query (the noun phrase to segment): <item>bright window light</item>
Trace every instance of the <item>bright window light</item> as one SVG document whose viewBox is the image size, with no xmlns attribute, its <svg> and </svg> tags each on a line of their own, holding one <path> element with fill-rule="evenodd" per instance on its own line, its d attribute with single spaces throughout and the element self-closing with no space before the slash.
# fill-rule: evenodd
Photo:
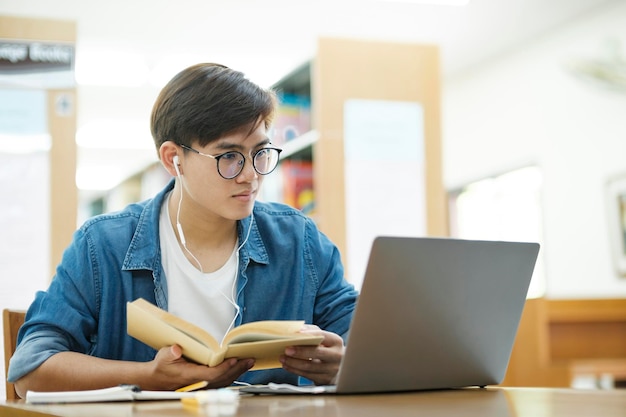
<svg viewBox="0 0 626 417">
<path fill-rule="evenodd" d="M 452 236 L 463 239 L 494 240 L 537 242 L 542 243 L 542 209 L 541 204 L 542 174 L 540 168 L 532 166 L 523 168 L 468 184 L 458 191 L 450 193 L 450 219 Z M 543 258 L 541 250 L 540 252 L 528 293 L 529 298 L 541 297 L 545 292 L 545 280 L 543 272 Z"/>
<path fill-rule="evenodd" d="M 10 154 L 25 154 L 37 152 L 46 152 L 50 150 L 51 146 L 51 139 L 49 134 L 35 134 L 33 135 L 0 135 L 0 152 Z"/>
<path fill-rule="evenodd" d="M 117 172 L 109 167 L 95 166 L 81 166 L 77 168 L 76 175 L 76 185 L 81 190 L 99 190 L 103 191 L 112 189 L 120 183 L 126 178 L 126 173 L 122 171 Z"/>
<path fill-rule="evenodd" d="M 150 134 L 149 126 L 147 121 L 110 119 L 96 119 L 79 127 L 76 134 L 76 141 L 78 146 L 86 148 L 113 149 L 150 149 L 154 148 L 154 143 Z"/>
<path fill-rule="evenodd" d="M 84 85 L 107 86 L 137 87 L 145 84 L 148 80 L 149 68 L 145 60 L 141 55 L 131 52 L 116 50 L 101 49 L 90 47 L 87 49 L 82 47 L 78 52 L 76 56 L 75 75 L 77 83 Z"/>
<path fill-rule="evenodd" d="M 161 88 L 168 82 L 178 73 L 189 66 L 207 61 L 207 57 L 205 56 L 181 54 L 169 55 L 160 60 L 149 73 L 148 78 L 148 82 L 152 85 Z"/>
</svg>

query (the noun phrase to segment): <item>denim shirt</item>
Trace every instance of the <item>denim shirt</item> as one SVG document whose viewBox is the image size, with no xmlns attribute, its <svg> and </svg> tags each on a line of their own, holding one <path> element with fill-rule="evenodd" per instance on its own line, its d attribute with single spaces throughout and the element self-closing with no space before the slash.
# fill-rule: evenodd
<svg viewBox="0 0 626 417">
<path fill-rule="evenodd" d="M 18 336 L 18 345 L 9 367 L 8 380 L 13 382 L 35 369 L 51 356 L 61 351 L 75 351 L 101 358 L 134 361 L 151 361 L 156 354 L 155 350 L 127 335 L 126 303 L 141 297 L 167 310 L 168 306 L 167 280 L 162 267 L 159 234 L 159 215 L 166 193 L 173 188 L 173 180 L 160 193 L 150 200 L 130 205 L 121 211 L 97 216 L 89 220 L 74 234 L 72 243 L 66 250 L 48 289 L 37 293 Z M 319 231 L 313 221 L 295 209 L 282 204 L 256 202 L 253 211 L 254 221 L 249 217 L 238 222 L 238 234 L 241 242 L 251 226 L 249 238 L 240 251 L 237 287 L 237 301 L 241 312 L 235 325 L 260 320 L 303 320 L 346 338 L 358 294 L 351 285 L 345 281 L 339 251 L 326 236 Z M 281 369 L 246 372 L 239 380 L 251 383 L 284 382 L 298 384 L 298 377 Z"/>
</svg>

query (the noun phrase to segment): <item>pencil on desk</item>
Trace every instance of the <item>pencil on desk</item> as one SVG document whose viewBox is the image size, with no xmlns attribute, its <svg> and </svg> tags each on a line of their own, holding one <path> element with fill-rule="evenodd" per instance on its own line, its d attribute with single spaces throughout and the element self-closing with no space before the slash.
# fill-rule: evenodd
<svg viewBox="0 0 626 417">
<path fill-rule="evenodd" d="M 177 392 L 188 392 L 198 390 L 204 388 L 208 386 L 208 381 L 201 381 L 194 383 L 180 388 L 175 391 Z"/>
</svg>

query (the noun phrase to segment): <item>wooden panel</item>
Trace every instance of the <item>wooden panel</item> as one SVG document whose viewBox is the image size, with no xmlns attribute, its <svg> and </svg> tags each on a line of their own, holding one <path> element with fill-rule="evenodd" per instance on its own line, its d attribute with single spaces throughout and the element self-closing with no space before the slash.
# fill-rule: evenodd
<svg viewBox="0 0 626 417">
<path fill-rule="evenodd" d="M 63 20 L 48 20 L 29 18 L 21 18 L 6 16 L 0 16 L 0 38 L 20 40 L 28 40 L 57 41 L 74 43 L 76 39 L 76 26 L 75 22 Z"/>
<path fill-rule="evenodd" d="M 346 253 L 347 241 L 344 215 L 345 211 L 345 185 L 343 179 L 344 172 L 343 165 L 344 155 L 343 144 L 339 141 L 333 140 L 331 136 L 327 136 L 327 140 L 319 141 L 314 145 L 314 181 L 315 187 L 316 221 L 321 230 L 337 245 L 342 255 Z"/>
<path fill-rule="evenodd" d="M 626 321 L 621 323 L 615 322 L 585 322 L 553 323 L 549 324 L 551 342 L 550 353 L 552 361 L 591 358 L 613 358 L 626 357 Z"/>
<path fill-rule="evenodd" d="M 75 140 L 76 122 L 76 95 L 74 89 L 66 90 L 48 90 L 48 120 L 49 130 L 52 140 L 52 146 L 50 150 L 50 219 L 50 234 L 51 238 L 50 253 L 50 277 L 54 276 L 56 268 L 62 257 L 62 253 L 71 241 L 72 235 L 76 229 L 78 204 L 78 191 L 76 185 L 77 148 Z"/>
<path fill-rule="evenodd" d="M 575 299 L 573 300 L 551 300 L 548 307 L 551 322 L 570 322 L 593 321 L 619 321 L 626 322 L 626 299 Z"/>
<path fill-rule="evenodd" d="M 569 386 L 574 376 L 585 374 L 599 375 L 611 373 L 616 380 L 622 380 L 626 362 L 626 299 L 596 299 L 552 300 L 538 299 L 527 301 L 504 384 L 514 386 Z"/>
<path fill-rule="evenodd" d="M 537 386 L 564 387 L 569 385 L 569 374 L 566 366 L 561 364 L 552 364 L 549 357 L 549 333 L 546 325 L 548 302 L 542 298 L 527 300 L 524 309 L 506 374 L 502 386 Z"/>
<path fill-rule="evenodd" d="M 552 300 L 549 304 L 548 316 L 551 345 L 550 352 L 552 360 L 568 360 L 592 358 L 626 358 L 626 299 L 596 299 L 594 300 Z"/>
<path fill-rule="evenodd" d="M 428 235 L 444 236 L 448 234 L 445 190 L 443 186 L 440 129 L 440 82 L 439 55 L 437 46 L 399 43 L 363 41 L 344 39 L 322 38 L 318 44 L 318 53 L 313 63 L 312 103 L 313 119 L 320 136 L 314 150 L 316 201 L 316 218 L 320 227 L 337 245 L 342 254 L 346 254 L 346 210 L 344 181 L 345 177 L 343 161 L 344 102 L 348 99 L 362 99 L 419 102 L 424 108 L 424 127 L 426 175 L 426 223 Z"/>
</svg>

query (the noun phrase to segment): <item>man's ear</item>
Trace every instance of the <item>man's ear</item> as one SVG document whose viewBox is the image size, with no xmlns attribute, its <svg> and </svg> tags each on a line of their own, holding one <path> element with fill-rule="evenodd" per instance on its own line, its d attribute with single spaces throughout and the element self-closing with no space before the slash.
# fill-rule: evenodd
<svg viewBox="0 0 626 417">
<path fill-rule="evenodd" d="M 180 165 L 182 157 L 178 155 L 181 153 L 182 155 L 181 148 L 172 141 L 166 141 L 160 146 L 159 151 L 159 157 L 164 168 L 173 176 L 177 176 L 182 175 L 182 168 Z M 175 159 L 177 160 L 175 164 Z"/>
</svg>

